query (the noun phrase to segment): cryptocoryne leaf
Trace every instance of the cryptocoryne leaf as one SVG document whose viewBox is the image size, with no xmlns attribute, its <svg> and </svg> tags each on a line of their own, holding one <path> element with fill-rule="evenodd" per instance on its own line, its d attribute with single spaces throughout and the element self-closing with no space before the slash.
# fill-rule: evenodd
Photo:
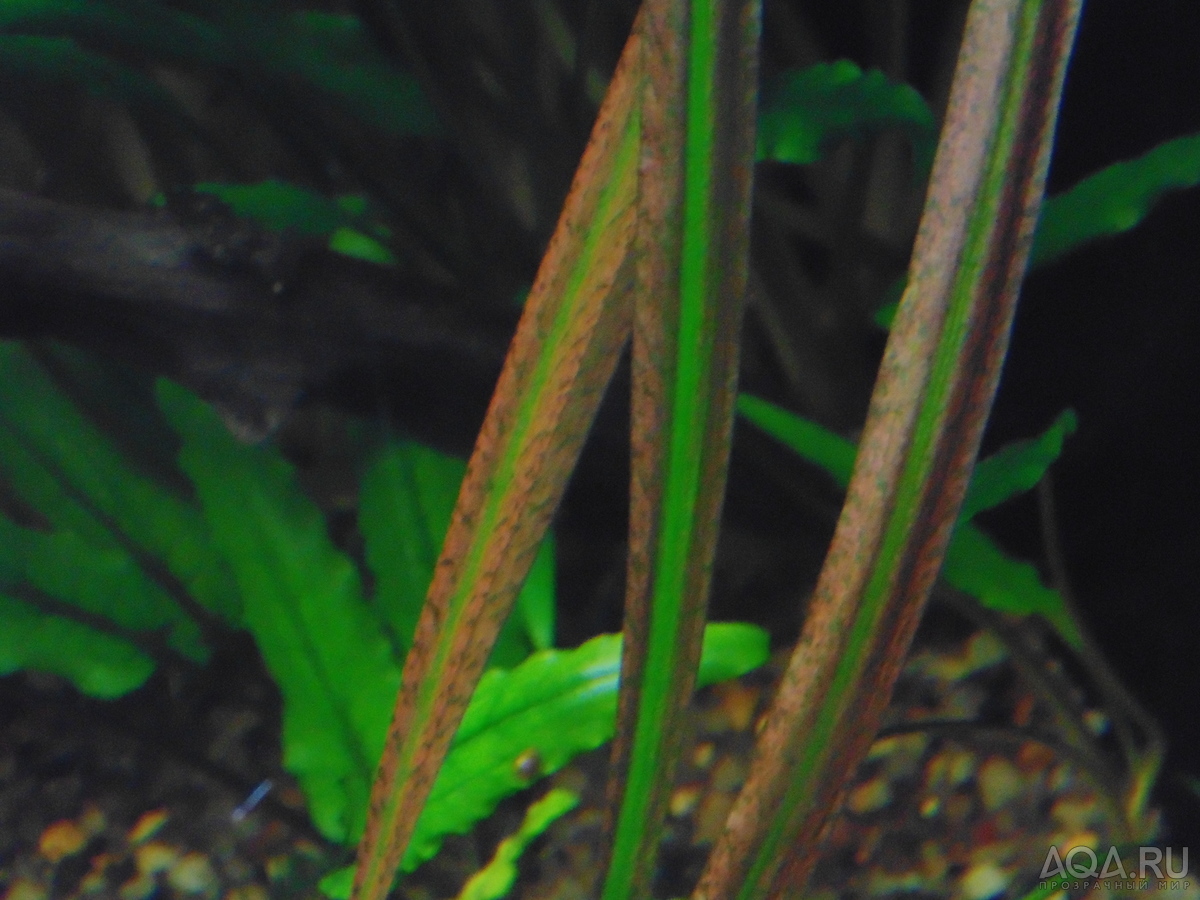
<svg viewBox="0 0 1200 900">
<path fill-rule="evenodd" d="M 1082 638 L 1078 627 L 1060 593 L 1043 585 L 1035 567 L 1011 558 L 980 530 L 969 524 L 959 522 L 947 551 L 942 574 L 949 584 L 975 597 L 985 606 L 996 611 L 1020 615 L 1039 615 L 1055 628 L 1067 644 L 1078 650 L 1082 645 Z"/>
<path fill-rule="evenodd" d="M 953 586 L 973 596 L 990 609 L 1020 615 L 1039 614 L 1053 625 L 1070 646 L 1080 647 L 1080 632 L 1060 592 L 1044 586 L 1033 566 L 1011 558 L 968 521 L 975 513 L 996 506 L 1018 493 L 1031 489 L 1060 454 L 1064 437 L 1075 429 L 1075 415 L 1068 409 L 1038 438 L 1009 444 L 976 464 L 965 500 L 947 550 L 942 576 Z M 743 394 L 738 398 L 738 411 L 748 420 L 789 447 L 800 456 L 824 468 L 842 488 L 848 484 L 856 449 L 850 441 L 767 401 Z"/>
<path fill-rule="evenodd" d="M 213 613 L 236 624 L 240 617 L 239 599 L 229 570 L 213 544 L 199 510 L 130 465 L 111 439 L 79 411 L 30 351 L 15 342 L 0 342 L 0 463 L 14 490 L 57 531 L 72 533 L 79 542 L 91 545 L 111 562 L 104 569 L 111 571 L 119 552 L 127 558 L 121 565 L 130 572 L 140 570 L 148 586 L 160 596 L 152 602 L 161 609 L 151 627 L 170 626 L 168 641 L 194 659 L 204 657 L 195 626 Z M 108 600 L 115 610 L 121 601 L 115 595 Z"/>
<path fill-rule="evenodd" d="M 1061 455 L 1063 442 L 1078 427 L 1075 412 L 1068 410 L 1061 414 L 1041 436 L 1035 439 L 1012 442 L 978 463 L 974 469 L 960 515 L 960 521 L 970 520 L 977 512 L 995 507 L 1017 494 L 1030 490 L 1040 481 L 1051 464 Z"/>
<path fill-rule="evenodd" d="M 1200 185 L 1200 135 L 1189 135 L 1163 143 L 1137 158 L 1111 165 L 1087 177 L 1068 190 L 1047 200 L 1040 215 L 1031 261 L 1032 266 L 1048 264 L 1086 243 L 1131 229 L 1148 215 L 1162 196 L 1168 192 Z"/>
<path fill-rule="evenodd" d="M 400 677 L 377 615 L 362 596 L 357 569 L 330 541 L 322 514 L 297 486 L 291 467 L 267 447 L 251 447 L 235 441 L 214 411 L 178 386 L 164 380 L 157 386 L 162 409 L 183 440 L 179 463 L 193 482 L 214 539 L 233 569 L 244 603 L 244 625 L 252 632 L 265 662 L 283 695 L 284 765 L 301 781 L 315 825 L 330 839 L 347 842 L 362 830 L 372 773 L 384 743 L 386 712 Z"/>
<path fill-rule="evenodd" d="M 518 874 L 516 863 L 530 843 L 546 831 L 552 823 L 579 804 L 579 796 L 563 789 L 552 789 L 546 795 L 530 806 L 518 831 L 513 835 L 500 842 L 492 858 L 486 866 L 470 878 L 455 900 L 498 900 L 510 892 Z"/>
<path fill-rule="evenodd" d="M 615 723 L 622 640 L 620 635 L 601 635 L 574 649 L 537 652 L 511 671 L 491 670 L 480 680 L 421 817 L 401 868 L 408 872 L 437 852 L 445 835 L 463 833 L 494 809 L 499 800 L 529 786 L 535 778 L 554 773 L 577 754 L 598 747 L 612 737 Z M 720 623 L 706 627 L 697 684 L 702 686 L 740 676 L 762 665 L 768 659 L 768 636 L 762 629 L 746 624 Z M 335 898 L 349 895 L 349 879 L 327 883 L 326 888 Z"/>
<path fill-rule="evenodd" d="M 902 128 L 912 141 L 916 171 L 923 176 L 932 162 L 937 136 L 934 118 L 923 98 L 911 86 L 893 83 L 879 70 L 862 71 L 854 62 L 841 60 L 831 63 L 821 63 L 806 69 L 785 72 L 765 89 L 759 116 L 757 155 L 759 160 L 805 164 L 816 162 L 830 143 L 838 139 L 892 127 Z"/>
</svg>

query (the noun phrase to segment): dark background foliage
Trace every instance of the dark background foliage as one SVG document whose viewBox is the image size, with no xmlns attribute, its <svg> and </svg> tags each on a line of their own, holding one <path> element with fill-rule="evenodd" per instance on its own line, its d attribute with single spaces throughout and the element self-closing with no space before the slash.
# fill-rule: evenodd
<svg viewBox="0 0 1200 900">
<path fill-rule="evenodd" d="M 1191 190 L 1169 199 L 1139 228 L 1123 237 L 1089 247 L 1028 281 L 1020 304 L 1014 339 L 989 432 L 992 444 L 1026 432 L 1068 404 L 1078 409 L 1081 424 L 1054 473 L 1064 556 L 1084 613 L 1116 668 L 1168 730 L 1173 773 L 1164 785 L 1174 842 L 1185 844 L 1200 838 L 1200 802 L 1179 787 L 1178 774 L 1200 772 L 1200 675 L 1196 641 L 1200 631 L 1200 581 L 1194 561 L 1200 542 L 1200 480 L 1197 476 L 1200 411 L 1193 392 L 1200 377 L 1200 255 L 1197 251 L 1200 193 Z M 1140 4 L 1094 0 L 1086 4 L 1066 90 L 1050 179 L 1050 192 L 1061 190 L 1097 168 L 1139 154 L 1164 139 L 1200 130 L 1200 106 L 1195 101 L 1200 65 L 1194 42 L 1200 35 L 1200 5 L 1172 0 Z M 999 529 L 1013 550 L 1037 551 L 1035 500 L 1028 498 L 986 520 Z"/>
</svg>

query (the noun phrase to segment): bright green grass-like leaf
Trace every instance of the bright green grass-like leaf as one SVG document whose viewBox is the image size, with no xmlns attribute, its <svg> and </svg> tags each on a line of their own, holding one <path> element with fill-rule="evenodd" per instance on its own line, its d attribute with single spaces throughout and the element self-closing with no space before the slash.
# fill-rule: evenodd
<svg viewBox="0 0 1200 900">
<path fill-rule="evenodd" d="M 181 388 L 164 380 L 157 385 L 161 407 L 183 440 L 180 464 L 193 482 L 214 538 L 233 568 L 244 602 L 244 619 L 283 695 L 284 764 L 302 784 L 314 823 L 330 840 L 347 841 L 362 831 L 371 779 L 383 745 L 391 700 L 399 683 L 399 672 L 376 614 L 363 598 L 356 567 L 330 541 L 322 514 L 298 487 L 291 467 L 267 448 L 241 445 L 230 436 L 214 411 Z"/>
<path fill-rule="evenodd" d="M 1061 452 L 1063 440 L 1076 428 L 1076 416 L 1068 409 L 1037 439 L 1013 442 L 977 464 L 946 555 L 942 576 L 953 586 L 973 596 L 990 609 L 1021 615 L 1039 614 L 1053 626 L 1070 646 L 1080 647 L 1081 635 L 1060 593 L 1043 585 L 1034 567 L 1005 555 L 993 541 L 968 522 L 973 516 L 1035 486 Z M 738 410 L 746 419 L 804 458 L 826 470 L 843 489 L 848 483 L 857 448 L 849 441 L 812 422 L 757 397 L 743 394 L 738 399 Z"/>
<path fill-rule="evenodd" d="M 578 795 L 564 789 L 553 789 L 529 808 L 518 831 L 513 835 L 500 842 L 492 858 L 486 866 L 470 878 L 456 900 L 500 900 L 510 892 L 516 880 L 518 872 L 516 863 L 532 841 L 544 833 L 557 819 L 577 806 L 580 800 Z"/>
<path fill-rule="evenodd" d="M 370 463 L 362 481 L 359 520 L 366 546 L 366 559 L 376 577 L 374 601 L 390 631 L 400 660 L 408 650 L 466 468 L 464 461 L 412 442 L 400 441 L 383 448 Z M 490 664 L 510 668 L 535 649 L 549 649 L 554 644 L 554 552 L 551 538 L 546 540 L 493 651 Z"/>
<path fill-rule="evenodd" d="M 446 835 L 464 833 L 476 822 L 490 813 L 501 799 L 529 786 L 530 778 L 516 765 L 520 756 L 532 752 L 537 755 L 539 775 L 552 774 L 578 754 L 596 748 L 612 738 L 615 722 L 621 647 L 621 635 L 601 635 L 572 650 L 539 651 L 511 671 L 492 669 L 480 680 L 420 819 L 401 868 L 405 873 L 435 855 Z M 769 656 L 768 635 L 760 628 L 745 624 L 719 623 L 707 626 L 697 684 L 703 686 L 737 677 L 763 665 Z"/>
<path fill-rule="evenodd" d="M 29 352 L 18 343 L 2 342 L 0 354 L 0 465 L 16 492 L 58 531 L 68 532 L 105 555 L 121 549 L 129 558 L 124 568 L 160 561 L 190 597 L 232 624 L 240 620 L 239 599 L 229 570 L 212 542 L 200 511 L 130 466 L 111 440 L 78 410 Z M 173 628 L 194 635 L 176 647 L 195 659 L 204 655 L 195 636 L 195 623 L 178 607 L 170 618 Z M 151 578 L 160 594 L 171 587 L 160 578 Z M 161 627 L 167 620 L 160 618 L 148 627 Z M 162 603 L 171 608 L 176 603 L 163 597 Z"/>
<path fill-rule="evenodd" d="M 1138 158 L 1110 165 L 1087 177 L 1065 192 L 1047 200 L 1040 215 L 1031 261 L 1034 266 L 1048 263 L 1091 241 L 1132 229 L 1148 215 L 1164 194 L 1200 184 L 1200 133 L 1164 142 Z"/>
<path fill-rule="evenodd" d="M 903 129 L 912 142 L 917 173 L 927 172 L 932 162 L 937 138 L 936 124 L 927 104 L 915 90 L 907 85 L 891 83 L 879 70 L 862 71 L 854 62 L 839 60 L 785 73 L 765 91 L 759 114 L 757 159 L 808 165 L 817 161 L 831 140 L 894 127 Z"/>
</svg>

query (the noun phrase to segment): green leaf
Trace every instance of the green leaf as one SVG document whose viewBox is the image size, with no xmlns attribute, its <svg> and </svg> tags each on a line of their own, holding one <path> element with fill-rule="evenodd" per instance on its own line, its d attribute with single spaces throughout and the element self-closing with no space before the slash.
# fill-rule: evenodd
<svg viewBox="0 0 1200 900">
<path fill-rule="evenodd" d="M 737 410 L 744 418 L 786 446 L 800 457 L 821 467 L 844 489 L 849 483 L 857 450 L 853 443 L 813 422 L 760 398 L 743 393 L 738 396 Z"/>
<path fill-rule="evenodd" d="M 1029 265 L 1034 268 L 1053 262 L 1087 243 L 1130 230 L 1142 222 L 1166 193 L 1200 185 L 1200 134 L 1177 138 L 1161 144 L 1136 159 L 1113 164 L 1090 175 L 1068 190 L 1046 199 L 1040 213 Z M 888 294 L 874 318 L 879 327 L 889 328 L 905 284 L 902 276 L 889 287 Z"/>
<path fill-rule="evenodd" d="M 975 515 L 1035 486 L 1060 454 L 1064 438 L 1076 429 L 1076 415 L 1067 409 L 1039 438 L 1011 443 L 975 466 L 967 494 L 948 548 L 942 575 L 949 583 L 974 597 L 990 609 L 1022 615 L 1039 614 L 1055 628 L 1069 645 L 1079 648 L 1081 640 L 1079 631 L 1060 593 L 1043 585 L 1033 566 L 1010 558 L 977 528 L 966 523 Z M 843 487 L 848 483 L 856 449 L 852 443 L 812 422 L 757 397 L 743 394 L 738 398 L 738 413 L 801 457 L 822 467 Z"/>
<path fill-rule="evenodd" d="M 1014 496 L 1032 489 L 1042 478 L 1049 467 L 1061 455 L 1063 440 L 1077 428 L 1077 417 L 1071 409 L 1063 412 L 1039 438 L 1010 443 L 976 465 L 960 515 L 960 521 L 967 521 L 980 511 L 994 507 Z"/>
<path fill-rule="evenodd" d="M 124 570 L 140 570 L 150 585 L 137 595 L 153 590 L 158 611 L 150 628 L 172 623 L 168 643 L 196 660 L 204 654 L 192 616 L 177 605 L 193 599 L 229 622 L 240 620 L 240 603 L 230 571 L 215 548 L 200 511 L 131 466 L 110 438 L 79 412 L 46 371 L 21 344 L 3 341 L 0 345 L 0 466 L 17 493 L 57 531 L 73 534 L 77 545 L 87 544 L 110 561 L 102 568 L 112 571 L 111 554 L 124 553 Z M 147 570 L 161 564 L 178 581 L 177 586 Z M 108 599 L 112 618 L 123 602 L 116 594 Z M 46 576 L 53 575 L 54 564 L 46 563 Z M 78 590 L 90 590 L 81 577 Z M 75 597 L 61 594 L 60 599 L 70 602 Z M 181 587 L 187 595 L 175 593 Z"/>
<path fill-rule="evenodd" d="M 74 37 L 77 41 L 97 51 L 110 54 L 147 54 L 210 66 L 226 66 L 236 64 L 238 56 L 220 29 L 194 16 L 172 9 L 163 3 L 144 0 L 120 0 L 113 2 L 98 0 L 6 0 L 0 7 L 0 30 L 11 33 Z"/>
<path fill-rule="evenodd" d="M 41 609 L 48 618 L 74 618 L 79 624 L 88 624 L 95 630 L 111 630 L 114 636 L 138 644 L 140 632 L 149 644 L 157 644 L 161 633 L 166 639 L 166 645 L 196 662 L 206 661 L 208 652 L 196 625 L 157 584 L 148 579 L 128 551 L 115 542 L 97 545 L 68 529 L 49 533 L 19 527 L 0 517 L 0 586 L 17 593 L 30 589 L 24 600 L 29 606 Z M 37 648 L 25 648 L 41 660 L 48 660 L 58 651 L 52 644 Z"/>
<path fill-rule="evenodd" d="M 1165 142 L 1136 159 L 1113 164 L 1087 177 L 1067 191 L 1047 200 L 1040 215 L 1030 265 L 1043 265 L 1059 258 L 1085 243 L 1132 229 L 1146 217 L 1164 193 L 1200 184 L 1200 133 Z"/>
<path fill-rule="evenodd" d="M 908 134 L 914 150 L 915 170 L 919 173 L 927 172 L 932 162 L 937 136 L 933 115 L 920 95 L 908 85 L 891 83 L 879 70 L 862 71 L 854 62 L 839 60 L 785 73 L 765 91 L 759 114 L 757 159 L 804 164 L 817 162 L 833 140 L 898 126 Z"/>
<path fill-rule="evenodd" d="M 436 852 L 445 834 L 464 833 L 475 822 L 490 813 L 500 799 L 528 786 L 529 780 L 514 764 L 523 753 L 536 752 L 541 774 L 553 774 L 578 754 L 596 748 L 612 738 L 615 719 L 621 644 L 620 635 L 603 635 L 571 651 L 542 651 L 511 671 L 491 670 L 481 679 L 434 786 L 402 869 L 407 872 Z M 749 625 L 710 625 L 708 630 L 700 685 L 737 676 L 762 664 L 767 656 L 766 634 Z"/>
<path fill-rule="evenodd" d="M 476 822 L 490 814 L 501 799 L 529 786 L 531 778 L 516 765 L 523 754 L 536 753 L 539 777 L 554 773 L 578 754 L 597 747 L 611 739 L 615 723 L 621 644 L 621 635 L 601 635 L 573 650 L 540 651 L 511 671 L 491 670 L 480 680 L 435 784 L 400 870 L 408 872 L 438 852 L 445 835 L 466 833 Z M 768 658 L 768 634 L 756 626 L 720 622 L 706 627 L 698 684 L 702 686 L 737 677 L 762 665 Z"/>
<path fill-rule="evenodd" d="M 345 195 L 329 198 L 305 187 L 274 179 L 252 184 L 204 182 L 193 185 L 192 190 L 217 197 L 240 216 L 251 219 L 263 228 L 280 231 L 289 230 L 302 235 L 326 238 L 330 251 L 382 265 L 395 266 L 398 260 L 385 245 L 390 230 L 370 216 L 365 198 L 358 195 Z M 158 205 L 165 205 L 165 199 L 160 195 L 153 200 Z"/>
<path fill-rule="evenodd" d="M 79 88 L 97 97 L 153 105 L 172 110 L 179 109 L 171 95 L 152 79 L 133 68 L 80 47 L 72 38 L 0 34 L 0 72 L 6 76 L 5 82 L 10 90 L 18 85 L 25 92 L 37 89 L 28 80 L 59 83 Z"/>
<path fill-rule="evenodd" d="M 408 650 L 466 468 L 464 462 L 413 442 L 399 441 L 380 449 L 368 467 L 360 489 L 359 523 L 364 536 L 367 562 L 376 578 L 374 601 L 389 631 L 400 660 Z M 553 645 L 555 607 L 554 556 L 552 538 L 547 538 L 517 599 L 516 608 L 501 631 L 490 665 L 513 666 L 535 649 L 547 649 Z"/>
<path fill-rule="evenodd" d="M 154 670 L 154 660 L 127 641 L 66 617 L 49 614 L 44 610 L 0 591 L 0 675 L 5 675 L 22 668 L 59 675 L 68 679 L 83 693 L 102 698 L 119 697 L 141 686 Z"/>
<path fill-rule="evenodd" d="M 951 585 L 975 597 L 986 607 L 996 611 L 1021 615 L 1038 614 L 1054 627 L 1067 644 L 1076 649 L 1082 647 L 1082 636 L 1060 593 L 1043 585 L 1034 566 L 1008 557 L 995 543 L 976 527 L 960 522 L 955 530 L 945 558 L 942 575 Z"/>
<path fill-rule="evenodd" d="M 580 800 L 580 796 L 564 789 L 553 789 L 528 808 L 519 831 L 500 842 L 488 864 L 481 870 L 472 876 L 459 894 L 456 900 L 499 900 L 510 892 L 518 876 L 517 862 L 530 843 L 545 832 L 553 822 L 577 806 Z"/>
<path fill-rule="evenodd" d="M 314 823 L 330 840 L 345 841 L 362 832 L 369 788 L 384 742 L 388 712 L 400 680 L 378 617 L 363 598 L 356 568 L 330 541 L 322 514 L 297 486 L 292 468 L 268 448 L 241 445 L 232 438 L 213 410 L 176 385 L 162 379 L 157 386 L 161 407 L 184 441 L 179 462 L 194 483 L 213 536 L 232 567 L 245 603 L 244 619 L 283 695 L 284 764 L 302 783 Z"/>
<path fill-rule="evenodd" d="M 391 65 L 367 37 L 357 17 L 310 11 L 289 14 L 265 44 L 265 63 L 271 71 L 282 77 L 298 77 L 322 89 L 364 122 L 395 136 L 417 136 L 437 133 L 438 123 L 433 108 L 413 77 Z"/>
<path fill-rule="evenodd" d="M 333 252 L 384 266 L 396 266 L 398 262 L 397 257 L 380 241 L 361 231 L 346 227 L 339 227 L 330 234 L 327 247 Z"/>
</svg>

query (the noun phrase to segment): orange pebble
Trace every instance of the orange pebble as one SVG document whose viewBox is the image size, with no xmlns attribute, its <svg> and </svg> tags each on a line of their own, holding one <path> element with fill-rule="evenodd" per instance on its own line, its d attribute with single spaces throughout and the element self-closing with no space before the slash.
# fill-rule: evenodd
<svg viewBox="0 0 1200 900">
<path fill-rule="evenodd" d="M 72 820 L 60 820 L 47 827 L 39 841 L 39 853 L 54 864 L 80 851 L 89 839 L 87 833 L 79 824 Z"/>
</svg>

